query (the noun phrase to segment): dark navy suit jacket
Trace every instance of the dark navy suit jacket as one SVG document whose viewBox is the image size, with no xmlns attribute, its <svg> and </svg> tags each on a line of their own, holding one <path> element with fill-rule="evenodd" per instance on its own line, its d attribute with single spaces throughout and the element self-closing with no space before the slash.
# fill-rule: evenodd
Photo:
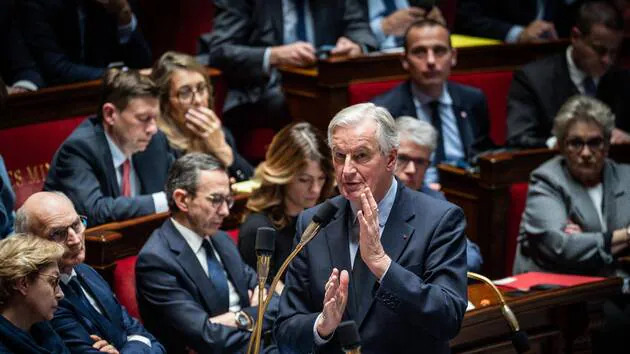
<svg viewBox="0 0 630 354">
<path fill-rule="evenodd" d="M 411 190 L 399 183 L 395 201 L 381 237 L 384 250 L 393 261 L 380 285 L 372 274 L 364 287 L 373 290 L 354 298 L 354 284 L 351 276 L 349 287 L 349 298 L 342 320 L 353 320 L 357 323 L 362 344 L 362 353 L 446 353 L 450 351 L 448 341 L 458 333 L 467 306 L 465 219 L 462 210 L 454 205 Z M 348 200 L 338 196 L 331 200 L 339 209 L 328 225 L 303 249 L 290 266 L 280 304 L 280 312 L 274 330 L 280 350 L 290 352 L 307 352 L 340 353 L 340 347 L 335 335 L 325 346 L 314 348 L 313 328 L 317 315 L 321 312 L 324 296 L 324 286 L 334 268 L 351 271 L 349 248 L 348 217 L 352 214 Z M 302 212 L 297 222 L 297 236 L 301 234 L 320 206 Z M 359 303 L 362 309 L 356 311 Z"/>
<path fill-rule="evenodd" d="M 84 39 L 82 44 L 77 0 L 23 0 L 21 15 L 24 19 L 24 36 L 48 83 L 57 84 L 98 79 L 110 63 L 121 61 L 131 68 L 151 67 L 152 61 L 150 48 L 141 33 L 139 23 L 126 44 L 119 44 L 117 19 L 106 12 L 103 6 L 94 1 L 83 1 L 85 12 L 85 26 Z M 129 0 L 132 10 L 136 13 L 137 1 Z"/>
<path fill-rule="evenodd" d="M 204 271 L 190 246 L 169 219 L 159 229 L 155 230 L 138 255 L 136 266 L 136 283 L 139 309 L 145 324 L 165 345 L 169 353 L 187 353 L 186 346 L 200 353 L 239 353 L 245 351 L 250 337 L 249 332 L 221 325 L 209 323 L 208 319 L 222 313 L 214 299 L 215 287 Z M 224 267 L 240 298 L 240 307 L 255 319 L 257 315 L 257 307 L 250 307 L 248 291 L 257 285 L 257 276 L 254 270 L 244 263 L 235 244 L 226 233 L 220 231 L 212 236 L 213 244 L 219 254 Z M 265 315 L 263 330 L 270 329 L 277 313 L 278 299 L 274 296 Z"/>
<path fill-rule="evenodd" d="M 487 103 L 485 96 L 481 90 L 468 86 L 449 81 L 447 81 L 447 88 L 452 100 L 453 113 L 456 119 L 466 159 L 470 160 L 477 154 L 495 147 L 489 136 L 489 123 Z M 405 116 L 417 117 L 417 112 L 413 100 L 413 95 L 411 89 L 411 81 L 408 80 L 372 100 L 375 105 L 385 107 L 394 118 Z"/>
<path fill-rule="evenodd" d="M 99 353 L 97 349 L 92 348 L 93 340 L 88 336 L 94 334 L 106 340 L 117 348 L 120 353 L 165 353 L 164 347 L 143 327 L 138 320 L 130 316 L 125 308 L 121 306 L 105 280 L 93 269 L 89 265 L 79 264 L 74 269 L 81 285 L 97 302 L 105 317 L 110 325 L 99 324 L 91 317 L 80 299 L 75 296 L 73 290 L 61 281 L 60 285 L 66 297 L 59 302 L 59 307 L 51 323 L 71 351 L 75 353 Z M 140 341 L 128 341 L 126 337 L 132 335 L 142 335 L 151 341 L 151 348 Z"/>
<path fill-rule="evenodd" d="M 0 315 L 0 353 L 5 354 L 9 353 L 24 354 L 69 354 L 70 352 L 61 339 L 53 330 L 49 322 L 45 321 L 34 324 L 28 333 L 17 327 Z"/>
<path fill-rule="evenodd" d="M 95 115 L 82 122 L 70 135 L 55 154 L 44 186 L 45 190 L 63 192 L 71 199 L 78 213 L 87 216 L 89 225 L 93 226 L 113 221 L 122 220 L 154 213 L 155 209 L 151 193 L 163 191 L 169 169 L 175 158 L 175 152 L 169 147 L 166 136 L 158 130 L 145 150 L 132 156 L 133 165 L 140 181 L 140 191 L 137 197 L 122 197 L 113 166 L 112 155 L 107 142 L 102 123 Z"/>
</svg>

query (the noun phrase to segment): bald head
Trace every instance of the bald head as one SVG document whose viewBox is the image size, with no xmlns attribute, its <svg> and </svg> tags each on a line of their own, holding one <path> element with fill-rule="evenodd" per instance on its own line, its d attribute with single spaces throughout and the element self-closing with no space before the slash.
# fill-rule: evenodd
<svg viewBox="0 0 630 354">
<path fill-rule="evenodd" d="M 69 198 L 62 193 L 58 192 L 39 192 L 30 196 L 16 212 L 15 227 L 15 231 L 19 233 L 31 233 L 42 237 L 41 233 L 46 220 L 56 217 L 60 211 L 76 213 L 73 205 Z"/>
<path fill-rule="evenodd" d="M 70 199 L 60 192 L 39 192 L 30 196 L 16 213 L 15 228 L 16 232 L 27 232 L 43 238 L 54 240 L 64 245 L 66 250 L 59 265 L 61 272 L 66 273 L 71 272 L 72 268 L 83 261 L 85 257 L 85 251 L 84 234 L 85 228 Z"/>
</svg>

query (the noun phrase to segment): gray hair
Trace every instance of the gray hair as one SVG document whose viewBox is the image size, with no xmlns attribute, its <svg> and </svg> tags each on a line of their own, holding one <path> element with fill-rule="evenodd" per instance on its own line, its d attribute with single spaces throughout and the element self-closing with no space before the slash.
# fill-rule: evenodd
<svg viewBox="0 0 630 354">
<path fill-rule="evenodd" d="M 574 123 L 578 121 L 584 121 L 595 122 L 602 130 L 606 143 L 610 140 L 611 135 L 615 125 L 615 117 L 608 106 L 599 100 L 594 98 L 582 95 L 577 95 L 568 99 L 559 110 L 554 120 L 554 124 L 552 132 L 557 139 L 559 144 L 563 143 L 568 131 L 569 127 Z"/>
<path fill-rule="evenodd" d="M 197 152 L 193 152 L 185 155 L 176 160 L 171 167 L 169 171 L 165 189 L 169 208 L 171 212 L 180 211 L 173 198 L 173 192 L 177 189 L 182 189 L 193 196 L 196 194 L 198 186 L 198 177 L 200 171 L 210 171 L 219 170 L 227 173 L 225 165 L 212 155 Z"/>
<path fill-rule="evenodd" d="M 379 143 L 379 147 L 382 153 L 386 154 L 399 147 L 399 142 L 398 135 L 393 117 L 385 108 L 377 106 L 372 103 L 360 103 L 348 107 L 342 110 L 335 115 L 329 124 L 327 133 L 329 146 L 333 149 L 332 142 L 332 136 L 335 130 L 339 127 L 346 127 L 357 124 L 368 118 L 374 120 L 377 125 L 377 139 Z"/>
<path fill-rule="evenodd" d="M 396 119 L 396 125 L 400 140 L 411 140 L 414 144 L 428 148 L 432 153 L 437 146 L 438 133 L 434 127 L 429 123 L 410 116 L 401 116 Z"/>
</svg>

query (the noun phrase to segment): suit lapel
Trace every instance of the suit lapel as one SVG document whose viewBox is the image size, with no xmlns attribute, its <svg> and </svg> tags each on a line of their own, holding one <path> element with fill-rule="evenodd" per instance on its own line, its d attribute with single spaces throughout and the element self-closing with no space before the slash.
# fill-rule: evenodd
<svg viewBox="0 0 630 354">
<path fill-rule="evenodd" d="M 75 270 L 81 284 L 90 294 L 95 301 L 98 305 L 101 311 L 103 316 L 107 318 L 114 323 L 119 319 L 119 316 L 115 316 L 112 311 L 114 308 L 115 304 L 113 301 L 113 297 L 101 290 L 101 287 L 93 281 L 91 277 L 87 276 L 78 266 Z"/>
<path fill-rule="evenodd" d="M 472 113 L 467 110 L 464 106 L 458 90 L 449 82 L 447 82 L 447 87 L 452 100 L 452 109 L 457 125 L 464 152 L 466 158 L 470 158 L 470 147 L 474 142 L 474 135 L 470 124 L 472 123 L 471 116 Z"/>
<path fill-rule="evenodd" d="M 411 88 L 411 81 L 407 80 L 404 85 L 403 89 L 406 94 L 401 97 L 400 108 L 401 108 L 399 116 L 405 115 L 415 117 L 419 119 L 414 101 L 414 97 Z"/>
<path fill-rule="evenodd" d="M 196 256 L 183 237 L 175 227 L 170 219 L 162 226 L 162 234 L 166 239 L 172 251 L 177 254 L 177 262 L 181 265 L 183 270 L 188 274 L 198 288 L 201 297 L 210 315 L 217 315 L 218 309 L 213 300 L 212 294 L 216 294 L 216 289 L 204 271 Z"/>
<path fill-rule="evenodd" d="M 243 276 L 242 268 L 243 264 L 240 259 L 235 258 L 232 253 L 228 252 L 228 247 L 232 247 L 234 246 L 226 243 L 227 242 L 233 243 L 229 238 L 221 237 L 218 234 L 212 237 L 213 245 L 219 254 L 221 258 L 224 267 L 228 275 L 229 280 L 232 282 L 239 295 L 242 305 L 250 306 L 247 300 L 249 299 L 247 292 L 249 286 Z"/>
<path fill-rule="evenodd" d="M 613 230 L 618 227 L 621 220 L 624 220 L 624 216 L 620 212 L 627 210 L 624 205 L 620 203 L 625 193 L 623 186 L 613 173 L 612 168 L 608 161 L 606 161 L 603 176 L 603 214 L 606 219 L 607 226 L 607 230 Z"/>
<path fill-rule="evenodd" d="M 322 230 L 323 235 L 326 239 L 329 251 L 331 265 L 341 270 L 346 270 L 352 275 L 349 250 L 349 231 L 347 227 L 347 221 L 350 211 L 349 203 L 345 198 L 339 197 L 334 202 L 338 209 L 333 220 Z M 354 283 L 352 279 L 349 283 L 348 296 L 348 302 L 346 308 L 346 314 L 352 318 L 356 310 L 356 302 L 353 296 L 354 292 Z"/>
<path fill-rule="evenodd" d="M 113 162 L 112 154 L 109 147 L 102 124 L 96 121 L 90 123 L 94 125 L 94 130 L 97 141 L 94 148 L 98 149 L 98 153 L 101 157 L 100 162 L 95 162 L 102 164 L 103 169 L 107 182 L 107 186 L 113 198 L 116 198 L 120 196 L 120 187 L 117 180 L 116 173 Z M 94 117 L 89 119 L 95 119 Z"/>
<path fill-rule="evenodd" d="M 283 4 L 283 0 L 275 0 L 271 1 L 267 0 L 263 0 L 266 5 L 262 6 L 270 6 L 271 10 L 267 13 L 271 16 L 272 28 L 276 35 L 279 40 L 277 43 L 284 44 L 284 33 Z"/>
<path fill-rule="evenodd" d="M 389 256 L 393 262 L 397 262 L 406 246 L 411 238 L 415 230 L 408 222 L 414 215 L 413 208 L 407 205 L 407 200 L 409 191 L 406 190 L 402 182 L 398 181 L 398 187 L 394 203 L 381 237 L 381 242 L 385 252 Z M 360 312 L 355 319 L 359 328 L 372 305 L 374 298 L 371 292 L 362 296 L 361 301 Z M 373 289 L 376 283 L 376 278 L 371 276 L 367 285 L 363 289 Z"/>
</svg>

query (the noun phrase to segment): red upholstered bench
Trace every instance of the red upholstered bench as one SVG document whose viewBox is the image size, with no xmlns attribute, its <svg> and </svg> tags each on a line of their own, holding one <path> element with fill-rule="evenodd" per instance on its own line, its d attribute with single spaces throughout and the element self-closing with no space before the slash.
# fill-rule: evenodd
<svg viewBox="0 0 630 354">
<path fill-rule="evenodd" d="M 234 243 L 238 245 L 238 242 L 239 228 L 235 228 L 235 229 L 226 230 L 226 233 L 228 233 L 234 242 Z"/>
<path fill-rule="evenodd" d="M 490 123 L 490 135 L 494 142 L 499 145 L 504 145 L 506 138 L 506 124 L 507 96 L 512 77 L 512 71 L 509 70 L 505 71 L 489 71 L 470 73 L 459 73 L 451 75 L 450 80 L 482 89 L 487 98 Z M 348 88 L 349 104 L 354 104 L 371 100 L 372 98 L 389 90 L 401 82 L 403 80 L 387 80 L 389 81 L 351 83 Z"/>
<path fill-rule="evenodd" d="M 27 197 L 36 192 L 41 191 L 50 166 L 53 155 L 61 144 L 85 117 L 76 117 L 0 130 L 0 153 L 4 158 L 13 189 L 16 194 L 16 208 L 20 206 Z"/>
<path fill-rule="evenodd" d="M 528 182 L 519 182 L 511 184 L 509 191 L 510 199 L 507 214 L 507 231 L 505 249 L 505 266 L 506 264 L 505 274 L 512 274 L 512 269 L 515 255 L 520 224 L 525 207 L 528 189 Z"/>
<path fill-rule="evenodd" d="M 130 315 L 141 321 L 136 296 L 135 267 L 137 256 L 133 255 L 116 261 L 116 266 L 114 272 L 113 289 L 120 304 L 124 306 Z"/>
</svg>

